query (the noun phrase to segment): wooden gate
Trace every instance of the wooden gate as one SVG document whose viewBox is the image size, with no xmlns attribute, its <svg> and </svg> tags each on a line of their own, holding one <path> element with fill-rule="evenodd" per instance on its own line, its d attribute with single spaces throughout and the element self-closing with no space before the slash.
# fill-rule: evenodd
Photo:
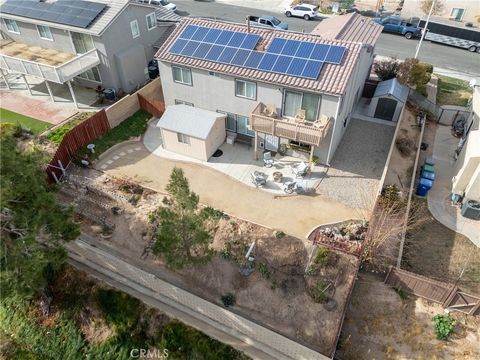
<svg viewBox="0 0 480 360">
<path fill-rule="evenodd" d="M 466 314 L 473 315 L 480 315 L 480 297 L 468 294 L 458 290 L 445 302 L 444 307 L 450 310 L 462 312 Z"/>
</svg>

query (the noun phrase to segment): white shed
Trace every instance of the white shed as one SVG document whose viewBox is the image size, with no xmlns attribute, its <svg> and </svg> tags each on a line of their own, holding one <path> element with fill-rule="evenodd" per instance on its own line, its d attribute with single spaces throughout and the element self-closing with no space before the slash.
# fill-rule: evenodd
<svg viewBox="0 0 480 360">
<path fill-rule="evenodd" d="M 205 110 L 181 104 L 183 105 L 169 105 L 156 126 L 160 128 L 162 140 L 162 145 L 164 149 L 200 160 L 207 161 L 224 141 L 226 137 L 225 122 L 225 115 L 220 113 Z"/>
<path fill-rule="evenodd" d="M 383 81 L 378 84 L 373 97 L 371 100 L 368 110 L 368 116 L 384 120 L 396 122 L 399 118 L 402 109 L 407 99 L 409 91 L 407 87 L 399 83 L 396 78 L 384 81 Z"/>
</svg>

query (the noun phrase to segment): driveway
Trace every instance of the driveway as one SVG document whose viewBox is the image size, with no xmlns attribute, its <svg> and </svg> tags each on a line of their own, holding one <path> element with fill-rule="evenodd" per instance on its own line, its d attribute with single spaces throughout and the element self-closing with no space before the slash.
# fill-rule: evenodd
<svg viewBox="0 0 480 360">
<path fill-rule="evenodd" d="M 313 228 L 323 224 L 334 223 L 356 218 L 364 218 L 368 215 L 365 211 L 344 205 L 327 199 L 319 195 L 311 196 L 278 196 L 248 186 L 222 173 L 210 168 L 196 164 L 178 161 L 172 161 L 157 156 L 148 151 L 141 142 L 126 142 L 115 147 L 103 154 L 101 159 L 94 165 L 98 169 L 104 171 L 112 176 L 132 179 L 141 185 L 163 193 L 171 172 L 175 165 L 182 168 L 190 183 L 191 189 L 199 195 L 202 203 L 222 210 L 229 214 L 273 229 L 277 229 L 300 238 L 305 238 Z"/>
</svg>

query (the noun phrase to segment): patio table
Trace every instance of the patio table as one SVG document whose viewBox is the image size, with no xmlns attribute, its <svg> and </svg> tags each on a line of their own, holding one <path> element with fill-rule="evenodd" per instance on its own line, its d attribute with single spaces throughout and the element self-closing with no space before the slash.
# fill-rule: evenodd
<svg viewBox="0 0 480 360">
<path fill-rule="evenodd" d="M 275 171 L 277 172 L 273 172 L 273 178 L 275 182 L 280 183 L 283 181 L 283 174 L 281 172 Z"/>
</svg>

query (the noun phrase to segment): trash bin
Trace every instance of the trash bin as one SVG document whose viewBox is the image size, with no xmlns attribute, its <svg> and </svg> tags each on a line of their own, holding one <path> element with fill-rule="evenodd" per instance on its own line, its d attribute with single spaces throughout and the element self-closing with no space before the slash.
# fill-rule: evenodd
<svg viewBox="0 0 480 360">
<path fill-rule="evenodd" d="M 422 185 L 417 186 L 416 195 L 421 196 L 426 196 L 428 192 L 428 188 Z"/>
<path fill-rule="evenodd" d="M 431 157 L 430 157 L 426 159 L 425 162 L 426 165 L 433 165 L 431 166 L 435 165 L 435 162 L 433 158 Z"/>
<path fill-rule="evenodd" d="M 434 166 L 429 164 L 424 164 L 423 166 L 423 170 L 429 172 L 434 173 L 435 171 Z"/>
<path fill-rule="evenodd" d="M 425 178 L 420 178 L 419 181 L 419 186 L 423 186 L 427 188 L 427 190 L 430 190 L 433 186 L 433 181 L 430 180 Z"/>
<path fill-rule="evenodd" d="M 424 170 L 421 174 L 421 178 L 423 178 L 433 181 L 435 180 L 435 173 L 433 172 L 429 172 Z"/>
<path fill-rule="evenodd" d="M 112 88 L 108 88 L 104 90 L 105 99 L 112 101 L 116 100 L 115 99 L 115 90 Z"/>
<path fill-rule="evenodd" d="M 154 79 L 159 76 L 159 70 L 157 66 L 149 66 L 148 69 L 149 77 L 150 79 Z"/>
</svg>

